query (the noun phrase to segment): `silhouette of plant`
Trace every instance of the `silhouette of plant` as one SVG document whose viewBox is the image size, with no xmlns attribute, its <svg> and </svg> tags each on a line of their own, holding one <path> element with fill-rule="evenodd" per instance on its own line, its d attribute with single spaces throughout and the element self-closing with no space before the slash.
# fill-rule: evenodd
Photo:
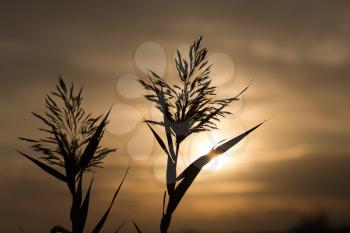
<svg viewBox="0 0 350 233">
<path fill-rule="evenodd" d="M 329 220 L 326 214 L 320 214 L 319 215 L 307 217 L 302 218 L 298 224 L 288 231 L 291 233 L 306 233 L 311 232 L 324 233 L 333 232 L 331 228 Z"/>
<path fill-rule="evenodd" d="M 285 232 L 290 233 L 308 233 L 312 232 L 323 233 L 346 233 L 350 232 L 350 226 L 349 224 L 345 225 L 335 225 L 331 224 L 330 220 L 327 214 L 323 213 L 320 213 L 313 216 L 305 216 L 301 217 L 297 224 Z"/>
<path fill-rule="evenodd" d="M 59 83 L 56 87 L 56 91 L 52 92 L 46 96 L 46 110 L 43 115 L 33 113 L 34 116 L 39 119 L 45 124 L 45 128 L 39 128 L 39 130 L 45 133 L 45 136 L 39 139 L 19 138 L 22 140 L 29 142 L 33 151 L 41 153 L 41 157 L 35 158 L 22 152 L 18 151 L 21 155 L 28 159 L 49 174 L 66 184 L 70 192 L 72 200 L 70 212 L 71 230 L 68 230 L 58 225 L 51 229 L 52 233 L 59 232 L 68 233 L 83 233 L 87 218 L 90 200 L 90 196 L 93 180 L 91 180 L 84 198 L 83 197 L 82 183 L 85 174 L 92 171 L 96 168 L 101 167 L 102 161 L 108 154 L 115 151 L 117 149 L 104 148 L 99 145 L 103 136 L 110 110 L 102 116 L 94 117 L 86 113 L 82 106 L 82 92 L 83 88 L 76 92 L 72 83 L 68 88 L 60 76 Z M 128 172 L 128 168 L 112 199 L 111 203 L 91 233 L 98 233 L 102 228 L 106 220 Z"/>
<path fill-rule="evenodd" d="M 230 113 L 224 109 L 235 101 L 239 100 L 239 97 L 248 87 L 232 98 L 220 99 L 216 99 L 216 87 L 211 84 L 210 72 L 212 65 L 209 64 L 206 57 L 208 50 L 201 47 L 202 36 L 193 43 L 189 50 L 189 59 L 184 59 L 181 53 L 177 50 L 177 58 L 175 59 L 176 67 L 181 82 L 181 86 L 170 84 L 161 77 L 151 70 L 148 76 L 149 81 L 139 80 L 141 84 L 150 94 L 144 95 L 146 99 L 156 104 L 156 108 L 162 113 L 162 120 L 145 120 L 153 135 L 167 156 L 167 164 L 166 175 L 167 189 L 164 193 L 163 202 L 163 214 L 161 219 L 160 228 L 162 233 L 167 232 L 170 224 L 173 213 L 188 189 L 203 167 L 215 157 L 221 155 L 232 147 L 261 125 L 261 123 L 240 135 L 234 138 L 223 140 L 205 155 L 200 157 L 191 164 L 178 176 L 176 170 L 180 145 L 187 137 L 193 134 L 217 129 L 216 122 Z M 165 131 L 166 141 L 152 128 L 155 125 L 162 127 Z"/>
</svg>

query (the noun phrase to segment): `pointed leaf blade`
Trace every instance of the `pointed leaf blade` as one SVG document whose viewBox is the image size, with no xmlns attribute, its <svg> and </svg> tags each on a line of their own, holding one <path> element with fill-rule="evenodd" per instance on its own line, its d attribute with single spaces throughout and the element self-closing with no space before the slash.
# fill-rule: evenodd
<svg viewBox="0 0 350 233">
<path fill-rule="evenodd" d="M 242 140 L 252 132 L 264 123 L 263 121 L 262 123 L 261 123 L 250 129 L 238 136 L 229 140 L 228 140 L 220 145 L 216 145 L 212 150 L 210 153 L 213 155 L 211 156 L 217 156 L 224 153 Z"/>
<path fill-rule="evenodd" d="M 163 196 L 163 202 L 162 213 L 163 217 L 165 213 L 165 209 L 166 195 L 166 191 L 165 189 Z"/>
<path fill-rule="evenodd" d="M 139 227 L 134 220 L 132 220 L 133 224 L 136 229 L 138 233 L 142 233 L 142 232 Z"/>
<path fill-rule="evenodd" d="M 210 160 L 210 158 L 208 154 L 200 157 L 189 165 L 176 179 L 178 181 L 185 178 L 186 177 L 191 176 L 191 174 L 196 172 L 197 169 L 200 169 L 207 164 Z"/>
<path fill-rule="evenodd" d="M 64 182 L 67 182 L 67 180 L 66 176 L 61 173 L 53 168 L 38 160 L 30 156 L 25 154 L 20 151 L 17 152 L 21 154 L 21 155 L 25 157 L 31 161 L 46 172 L 58 179 Z"/>
<path fill-rule="evenodd" d="M 177 178 L 177 180 L 182 180 L 180 184 L 176 187 L 175 192 L 174 198 L 173 198 L 171 203 L 169 203 L 169 211 L 172 213 L 176 208 L 186 192 L 193 182 L 203 167 L 208 163 L 215 157 L 222 154 L 231 148 L 243 139 L 260 126 L 265 122 L 263 122 L 234 138 L 226 141 L 220 145 L 215 147 L 206 155 L 202 156 L 196 160 L 183 171 Z"/>
<path fill-rule="evenodd" d="M 82 198 L 82 176 L 79 176 L 78 179 L 78 184 L 75 192 L 72 192 L 73 196 L 73 202 L 71 207 L 70 216 L 72 222 L 76 223 L 77 224 L 73 224 L 73 232 L 80 233 L 84 230 L 82 228 L 81 226 L 80 209 Z M 71 189 L 74 190 L 74 187 Z"/>
<path fill-rule="evenodd" d="M 222 140 L 216 145 L 213 148 L 208 154 L 201 157 L 196 160 L 190 165 L 177 177 L 177 181 L 183 179 L 188 173 L 189 175 L 194 168 L 195 167 L 200 169 L 204 166 L 213 158 L 224 153 L 242 140 L 252 132 L 264 123 L 267 121 L 265 121 L 261 123 L 243 133 L 236 137 L 229 140 L 226 139 Z"/>
<path fill-rule="evenodd" d="M 100 220 L 93 230 L 92 233 L 99 233 L 101 230 L 108 216 L 111 209 L 118 194 L 128 173 L 130 166 L 127 169 L 126 173 L 125 173 L 123 178 L 116 191 L 113 197 L 109 207 L 108 208 L 105 213 L 101 218 Z"/>
<path fill-rule="evenodd" d="M 167 212 L 168 215 L 173 213 L 185 194 L 201 170 L 203 166 L 209 162 L 210 161 L 210 157 L 208 155 L 204 155 L 199 158 L 195 161 L 187 168 L 185 170 L 179 177 L 182 177 L 182 181 L 177 186 L 174 192 L 173 198 L 169 201 L 168 205 Z"/>
<path fill-rule="evenodd" d="M 95 132 L 91 138 L 84 151 L 79 162 L 78 168 L 80 172 L 83 172 L 93 157 L 99 145 L 99 141 L 103 132 L 104 129 L 107 123 L 107 119 L 111 110 L 111 108 L 110 108 L 100 123 Z"/>
<path fill-rule="evenodd" d="M 93 182 L 93 178 L 92 178 L 90 183 L 86 194 L 82 204 L 80 208 L 80 214 L 81 218 L 79 220 L 79 228 L 81 231 L 79 232 L 83 232 L 85 225 L 88 214 L 89 205 L 90 201 L 90 195 Z"/>
<path fill-rule="evenodd" d="M 124 226 L 126 221 L 124 220 L 117 228 L 115 232 L 116 233 L 118 233 L 120 229 Z"/>
<path fill-rule="evenodd" d="M 175 163 L 174 159 L 172 157 L 168 151 L 168 150 L 165 144 L 161 138 L 150 125 L 147 121 L 146 123 L 152 132 L 158 143 L 166 154 L 169 156 L 173 163 Z"/>
</svg>

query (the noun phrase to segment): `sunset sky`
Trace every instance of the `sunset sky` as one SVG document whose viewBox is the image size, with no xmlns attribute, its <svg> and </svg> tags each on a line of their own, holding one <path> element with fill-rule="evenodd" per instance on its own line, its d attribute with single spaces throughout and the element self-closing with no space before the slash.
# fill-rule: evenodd
<svg viewBox="0 0 350 233">
<path fill-rule="evenodd" d="M 222 139 L 235 136 L 266 119 L 272 118 L 239 145 L 206 167 L 192 186 L 175 213 L 170 231 L 180 233 L 191 230 L 204 233 L 237 232 L 248 232 L 285 229 L 297 223 L 301 217 L 323 213 L 327 214 L 334 225 L 350 222 L 350 111 L 349 107 L 350 93 L 350 1 L 344 1 L 165 1 L 85 1 L 80 3 L 69 1 L 12 1 L 0 3 L 0 105 L 1 109 L 0 152 L 0 220 L 2 232 L 17 232 L 18 224 L 27 232 L 48 232 L 51 227 L 57 224 L 69 227 L 69 193 L 64 184 L 52 178 L 16 153 L 18 149 L 38 157 L 18 137 L 38 137 L 41 133 L 36 129 L 42 125 L 29 112 L 44 112 L 44 95 L 54 89 L 59 75 L 78 86 L 84 85 L 84 106 L 95 115 L 103 113 L 114 103 L 108 127 L 101 144 L 119 148 L 104 161 L 104 169 L 99 169 L 95 175 L 88 229 L 92 227 L 107 206 L 129 163 L 131 169 L 103 232 L 112 232 L 124 219 L 128 220 L 122 232 L 136 232 L 128 219 L 133 218 L 145 232 L 158 232 L 164 187 L 165 155 L 141 120 L 159 116 L 156 110 L 142 98 L 143 92 L 134 80 L 146 78 L 145 70 L 154 69 L 171 82 L 178 82 L 175 70 L 174 55 L 176 48 L 183 52 L 196 39 L 203 35 L 203 45 L 209 49 L 209 59 L 213 64 L 213 82 L 218 85 L 218 97 L 233 96 L 250 84 L 242 99 L 229 108 L 235 114 L 224 119 L 218 124 L 219 130 L 190 137 L 180 150 L 179 172 Z"/>
</svg>

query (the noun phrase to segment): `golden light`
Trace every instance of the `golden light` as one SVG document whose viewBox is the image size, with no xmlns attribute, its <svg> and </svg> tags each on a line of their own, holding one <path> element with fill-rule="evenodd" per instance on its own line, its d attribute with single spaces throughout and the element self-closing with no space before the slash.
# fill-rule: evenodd
<svg viewBox="0 0 350 233">
<path fill-rule="evenodd" d="M 187 143 L 183 145 L 182 154 L 184 166 L 187 166 L 201 156 L 206 154 L 219 142 L 223 135 L 212 133 L 210 133 L 205 133 L 196 136 L 190 139 Z M 215 158 L 202 168 L 205 170 L 210 171 L 217 170 L 223 168 L 225 164 L 229 163 L 229 155 L 232 155 L 232 152 L 227 152 Z"/>
</svg>

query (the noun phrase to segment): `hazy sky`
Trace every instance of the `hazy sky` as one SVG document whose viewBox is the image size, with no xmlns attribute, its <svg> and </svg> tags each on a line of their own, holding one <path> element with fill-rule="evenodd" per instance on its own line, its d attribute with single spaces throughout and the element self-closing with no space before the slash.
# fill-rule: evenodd
<svg viewBox="0 0 350 233">
<path fill-rule="evenodd" d="M 0 105 L 1 109 L 0 162 L 0 215 L 2 232 L 16 232 L 19 224 L 28 232 L 47 232 L 50 227 L 56 224 L 68 225 L 68 192 L 65 187 L 16 154 L 15 149 L 21 149 L 30 153 L 25 145 L 16 139 L 20 136 L 39 136 L 36 128 L 41 125 L 29 113 L 43 111 L 45 94 L 53 89 L 60 73 L 66 80 L 85 87 L 85 107 L 96 114 L 104 112 L 117 96 L 117 103 L 113 109 L 110 125 L 102 144 L 119 147 L 118 151 L 105 160 L 105 168 L 96 174 L 89 226 L 95 223 L 108 203 L 128 164 L 132 160 L 132 168 L 106 226 L 106 233 L 131 216 L 147 232 L 157 232 L 160 218 L 163 187 L 162 174 L 165 157 L 142 123 L 142 118 L 156 115 L 149 104 L 139 97 L 140 91 L 131 81 L 133 77 L 146 78 L 139 64 L 164 68 L 165 78 L 175 82 L 173 54 L 177 47 L 184 48 L 200 35 L 204 36 L 203 45 L 208 47 L 214 66 L 224 69 L 212 77 L 219 84 L 218 91 L 220 96 L 233 95 L 251 82 L 251 86 L 242 100 L 230 109 L 237 115 L 224 119 L 215 133 L 194 136 L 181 150 L 182 158 L 180 170 L 194 158 L 221 139 L 234 136 L 257 123 L 273 116 L 271 120 L 225 157 L 227 163 L 219 170 L 206 169 L 192 187 L 175 213 L 171 232 L 194 230 L 202 232 L 222 232 L 273 229 L 284 229 L 295 223 L 301 216 L 327 212 L 333 222 L 339 224 L 350 220 L 350 187 L 347 182 L 350 175 L 350 111 L 349 107 L 350 69 L 350 1 L 131 1 L 85 1 L 80 3 L 68 1 L 1 1 L 0 10 Z M 129 221 L 124 232 L 133 232 Z"/>
</svg>

